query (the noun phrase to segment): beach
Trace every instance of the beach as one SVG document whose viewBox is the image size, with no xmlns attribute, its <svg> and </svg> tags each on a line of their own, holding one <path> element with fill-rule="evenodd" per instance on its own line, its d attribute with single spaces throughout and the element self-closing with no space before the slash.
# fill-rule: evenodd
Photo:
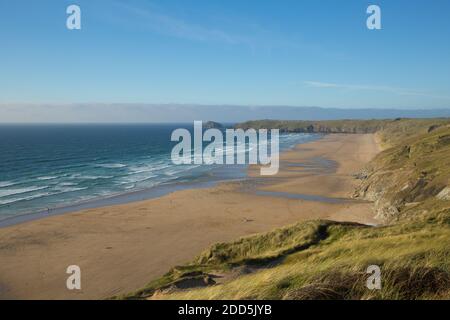
<svg viewBox="0 0 450 320">
<path fill-rule="evenodd" d="M 225 182 L 209 188 L 181 190 L 154 199 L 85 210 L 36 220 L 0 229 L 0 299 L 100 299 L 131 292 L 140 288 L 150 281 L 162 275 L 176 265 L 188 262 L 213 243 L 233 240 L 239 237 L 270 230 L 300 221 L 314 219 L 327 219 L 339 221 L 350 221 L 373 225 L 379 223 L 373 218 L 372 203 L 350 199 L 358 182 L 353 176 L 380 151 L 373 134 L 330 134 L 319 140 L 299 145 L 295 149 L 282 153 L 280 173 L 275 177 L 258 178 L 259 167 L 251 167 L 248 171 L 248 178 L 240 181 Z M 66 288 L 66 268 L 71 265 L 80 265 L 82 289 L 71 291 Z"/>
</svg>

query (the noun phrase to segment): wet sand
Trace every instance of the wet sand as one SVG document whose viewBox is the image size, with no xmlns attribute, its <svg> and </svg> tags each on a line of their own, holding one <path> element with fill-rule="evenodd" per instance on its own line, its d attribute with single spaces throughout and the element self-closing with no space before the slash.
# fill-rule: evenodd
<svg viewBox="0 0 450 320">
<path fill-rule="evenodd" d="M 99 299 L 130 292 L 142 287 L 151 280 L 162 275 L 175 265 L 186 263 L 213 243 L 233 240 L 241 236 L 266 231 L 300 221 L 318 218 L 376 224 L 370 203 L 349 200 L 357 181 L 352 176 L 377 154 L 379 150 L 373 135 L 327 135 L 321 140 L 301 145 L 282 155 L 280 172 L 277 176 L 260 178 L 256 167 L 249 168 L 249 179 L 237 182 L 226 182 L 210 188 L 178 191 L 155 199 L 87 210 L 32 221 L 0 229 L 0 299 Z M 70 265 L 80 265 L 82 291 L 69 291 L 66 287 L 66 268 Z"/>
</svg>

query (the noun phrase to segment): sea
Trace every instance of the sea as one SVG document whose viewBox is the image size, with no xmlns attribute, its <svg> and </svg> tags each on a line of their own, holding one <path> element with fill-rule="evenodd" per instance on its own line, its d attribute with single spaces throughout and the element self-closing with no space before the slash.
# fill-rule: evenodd
<svg viewBox="0 0 450 320">
<path fill-rule="evenodd" d="M 72 211 L 78 209 L 145 199 L 157 196 L 183 188 L 189 188 L 229 180 L 246 178 L 246 165 L 174 165 L 171 160 L 171 151 L 176 142 L 171 142 L 171 134 L 175 129 L 184 128 L 193 133 L 193 124 L 32 124 L 1 124 L 0 129 L 0 222 L 20 217 L 24 222 L 27 215 Z M 286 150 L 299 144 L 319 139 L 321 135 L 300 133 L 280 134 L 280 150 Z M 247 151 L 255 146 L 246 145 Z"/>
</svg>

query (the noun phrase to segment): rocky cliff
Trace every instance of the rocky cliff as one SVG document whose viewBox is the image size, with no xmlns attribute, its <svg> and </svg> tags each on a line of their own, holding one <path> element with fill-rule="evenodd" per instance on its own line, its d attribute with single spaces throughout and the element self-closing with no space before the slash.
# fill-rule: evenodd
<svg viewBox="0 0 450 320">
<path fill-rule="evenodd" d="M 414 126 L 410 124 L 407 132 L 402 131 L 401 126 L 388 127 L 378 132 L 379 139 L 386 148 L 361 172 L 355 176 L 361 180 L 361 184 L 355 192 L 355 197 L 373 201 L 379 218 L 389 222 L 413 215 L 450 207 L 448 200 L 450 200 L 450 125 L 439 120 L 437 124 L 419 123 Z M 434 130 L 429 130 L 432 126 Z"/>
</svg>

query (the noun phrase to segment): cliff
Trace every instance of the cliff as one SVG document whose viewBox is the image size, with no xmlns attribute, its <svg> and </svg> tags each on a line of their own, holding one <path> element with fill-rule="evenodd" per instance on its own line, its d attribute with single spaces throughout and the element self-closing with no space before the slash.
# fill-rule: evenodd
<svg viewBox="0 0 450 320">
<path fill-rule="evenodd" d="M 423 132 L 431 131 L 450 122 L 449 118 L 427 119 L 399 119 L 371 120 L 340 120 L 318 121 L 286 120 L 262 120 L 250 121 L 237 124 L 234 128 L 250 129 L 248 128 L 259 129 L 278 129 L 282 132 L 301 133 L 357 133 L 361 134 L 370 133 L 376 133 L 382 131 L 386 133 L 385 139 L 388 137 L 387 133 L 393 134 L 391 142 L 396 142 L 410 135 Z"/>
<path fill-rule="evenodd" d="M 355 192 L 355 197 L 374 201 L 378 217 L 388 222 L 417 214 L 438 210 L 447 205 L 446 201 L 450 199 L 449 193 L 450 187 L 450 122 L 437 121 L 437 123 L 421 122 L 416 121 L 406 123 L 400 123 L 395 126 L 388 126 L 377 133 L 381 144 L 386 148 L 363 171 L 355 176 L 361 180 L 361 184 Z"/>
<path fill-rule="evenodd" d="M 311 133 L 373 133 L 381 129 L 388 124 L 392 120 L 341 120 L 319 121 L 304 121 L 288 120 L 284 121 L 272 120 L 260 120 L 256 121 L 250 121 L 238 124 L 234 127 L 245 129 L 253 128 L 256 129 L 278 129 L 282 132 Z"/>
</svg>

